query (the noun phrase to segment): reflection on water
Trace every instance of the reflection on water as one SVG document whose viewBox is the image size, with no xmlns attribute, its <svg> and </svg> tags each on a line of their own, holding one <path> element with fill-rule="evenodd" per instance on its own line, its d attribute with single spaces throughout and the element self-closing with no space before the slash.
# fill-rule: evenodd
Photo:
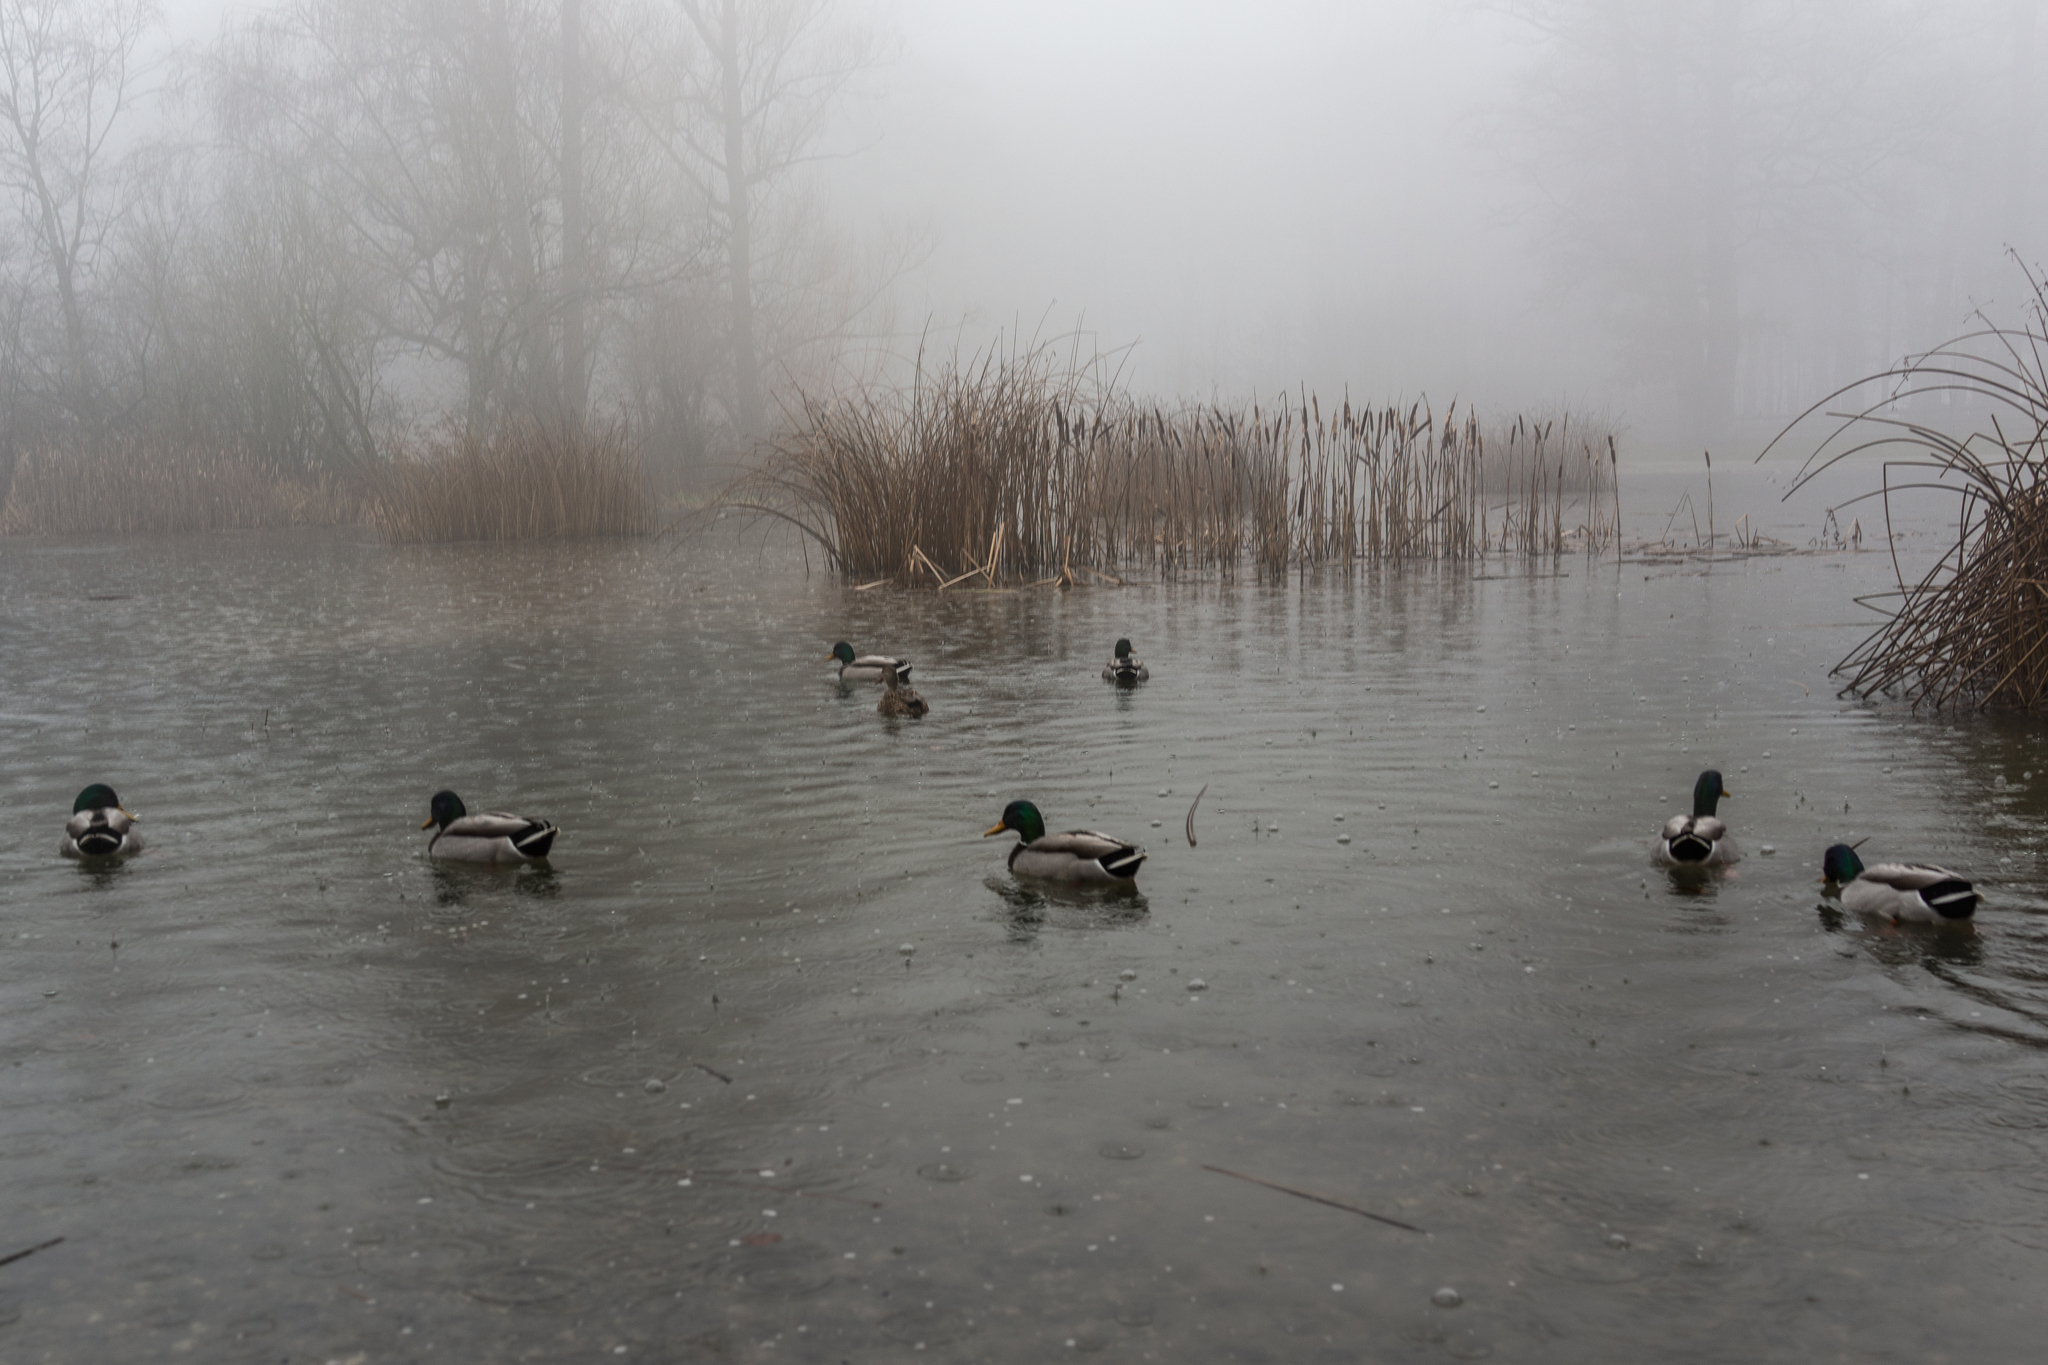
<svg viewBox="0 0 2048 1365">
<path fill-rule="evenodd" d="M 10 1243 L 65 1242 L 0 1269 L 0 1360 L 734 1357 L 1037 1360 L 1075 1350 L 1170 1358 L 1400 1359 L 1635 1360 L 1686 1339 L 1736 1360 L 2026 1359 L 2048 1239 L 2048 918 L 2040 865 L 2048 764 L 2031 723 L 1933 719 L 1838 702 L 1824 673 L 1862 628 L 1849 596 L 1885 584 L 1888 555 L 1468 578 L 1432 573 L 1014 594 L 853 594 L 751 544 L 394 550 L 336 535 L 103 544 L 0 541 L 0 1076 L 0 1172 Z M 1867 836 L 1889 854 L 1950 862 L 1987 892 L 1975 933 L 1897 931 L 1814 908 L 1820 849 Z M 1019 884 L 981 830 L 1020 794 L 1070 825 L 1119 830 L 1151 851 L 1135 889 Z M 444 785 L 561 823 L 550 867 L 432 865 L 418 814 Z M 1722 811 L 1750 856 L 1724 874 L 1686 882 L 1649 865 L 1651 839 L 1708 765 L 1742 795 Z M 68 866 L 53 843 L 77 787 L 104 778 L 147 808 L 152 851 L 115 870 Z M 931 716 L 892 726 L 815 660 L 840 637 L 912 658 Z M 1424 1238 L 1202 1169 L 1216 1165 L 1428 1228 Z M 1120 634 L 1145 639 L 1146 687 L 1105 687 L 1100 660 Z M 2022 1285 L 1964 1300 L 1897 1293 L 1936 1256 L 1943 1285 Z M 116 561 L 133 597 L 83 605 Z M 1181 823 L 1204 784 L 1196 849 Z"/>
</svg>

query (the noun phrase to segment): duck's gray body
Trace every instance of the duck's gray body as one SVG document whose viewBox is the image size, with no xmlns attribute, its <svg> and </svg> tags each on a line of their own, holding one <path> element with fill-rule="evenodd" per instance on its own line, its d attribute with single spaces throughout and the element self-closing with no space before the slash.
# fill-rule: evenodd
<svg viewBox="0 0 2048 1365">
<path fill-rule="evenodd" d="M 1132 882 L 1147 855 L 1139 848 L 1096 831 L 1073 831 L 1043 836 L 1031 842 L 1014 844 L 1008 859 L 1009 868 L 1018 875 L 1058 881 L 1108 883 Z"/>
<path fill-rule="evenodd" d="M 1897 922 L 1944 924 L 1970 920 L 1980 899 L 1969 881 L 1951 870 L 1933 864 L 1881 863 L 1867 867 L 1852 879 L 1839 885 L 1843 908 L 1856 913 L 1881 916 Z"/>
<path fill-rule="evenodd" d="M 117 805 L 76 811 L 68 818 L 60 845 L 60 854 L 73 858 L 115 858 L 131 856 L 142 851 L 143 842 L 131 816 Z"/>
<path fill-rule="evenodd" d="M 485 812 L 462 816 L 438 832 L 428 846 L 430 858 L 482 863 L 535 862 L 545 860 L 558 831 L 553 823 L 505 813 Z"/>
</svg>

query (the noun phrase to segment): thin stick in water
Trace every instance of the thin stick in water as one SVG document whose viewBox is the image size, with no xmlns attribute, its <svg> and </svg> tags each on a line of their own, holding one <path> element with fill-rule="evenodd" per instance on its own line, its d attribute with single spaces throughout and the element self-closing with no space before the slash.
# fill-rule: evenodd
<svg viewBox="0 0 2048 1365">
<path fill-rule="evenodd" d="M 1267 1180 L 1205 1163 L 1202 1168 L 1300 1198 L 1333 1207 L 1402 1229 L 1420 1233 L 1425 1230 L 1410 1224 L 1319 1195 Z"/>
<path fill-rule="evenodd" d="M 23 1259 L 40 1251 L 55 1246 L 64 1241 L 64 1237 L 60 1236 L 10 1254 L 0 1258 L 0 1267 Z"/>
<path fill-rule="evenodd" d="M 1188 843 L 1191 848 L 1195 847 L 1197 842 L 1193 824 L 1193 818 L 1195 810 L 1206 791 L 1206 783 L 1191 804 L 1185 823 L 1185 830 Z"/>
</svg>

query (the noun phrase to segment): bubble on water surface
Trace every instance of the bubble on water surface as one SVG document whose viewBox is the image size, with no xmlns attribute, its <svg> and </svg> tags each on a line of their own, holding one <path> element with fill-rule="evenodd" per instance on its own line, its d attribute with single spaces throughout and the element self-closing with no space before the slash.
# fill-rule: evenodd
<svg viewBox="0 0 2048 1365">
<path fill-rule="evenodd" d="M 1435 1291 L 1431 1297 L 1431 1301 L 1435 1306 L 1448 1309 L 1460 1306 L 1464 1301 L 1462 1296 L 1455 1288 L 1444 1286 Z"/>
</svg>

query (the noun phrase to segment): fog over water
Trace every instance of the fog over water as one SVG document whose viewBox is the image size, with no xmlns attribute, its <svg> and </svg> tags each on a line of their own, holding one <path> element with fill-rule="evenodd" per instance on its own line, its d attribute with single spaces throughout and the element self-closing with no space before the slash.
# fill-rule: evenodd
<svg viewBox="0 0 2048 1365">
<path fill-rule="evenodd" d="M 860 277 L 853 294 L 877 301 L 845 333 L 851 351 L 975 348 L 995 337 L 1084 331 L 1106 350 L 1135 345 L 1122 373 L 1141 390 L 1177 396 L 1270 394 L 1300 385 L 1369 398 L 1462 395 L 1503 412 L 1560 404 L 1611 410 L 1646 448 L 1754 443 L 1818 393 L 1955 332 L 1979 305 L 2013 314 L 2027 293 L 2007 248 L 2032 262 L 2041 214 L 2036 0 L 1960 0 L 1939 4 L 1718 0 L 1648 5 L 1593 0 L 1340 4 L 949 4 L 872 0 L 823 9 L 826 28 L 860 36 L 862 57 L 799 171 L 775 191 L 805 216 L 808 243 Z M 170 6 L 171 30 L 194 51 L 264 7 L 191 0 Z M 620 30 L 669 12 L 660 5 L 590 7 Z"/>
</svg>

